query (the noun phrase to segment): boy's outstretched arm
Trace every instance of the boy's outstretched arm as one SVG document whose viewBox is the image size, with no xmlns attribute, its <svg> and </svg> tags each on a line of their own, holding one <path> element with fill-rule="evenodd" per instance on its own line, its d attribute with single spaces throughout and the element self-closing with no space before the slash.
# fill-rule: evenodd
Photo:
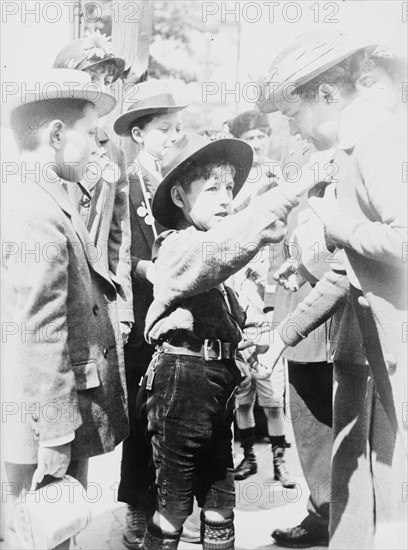
<svg viewBox="0 0 408 550">
<path fill-rule="evenodd" d="M 292 190 L 297 188 L 290 184 L 283 184 L 260 196 L 254 198 L 246 209 L 223 220 L 215 227 L 207 232 L 199 231 L 191 227 L 187 230 L 170 234 L 162 243 L 156 264 L 155 277 L 155 298 L 146 320 L 146 331 L 164 314 L 168 308 L 181 300 L 206 291 L 223 282 L 249 262 L 265 244 L 279 241 L 284 237 L 286 229 L 284 221 L 289 212 L 298 204 L 298 194 Z"/>
</svg>

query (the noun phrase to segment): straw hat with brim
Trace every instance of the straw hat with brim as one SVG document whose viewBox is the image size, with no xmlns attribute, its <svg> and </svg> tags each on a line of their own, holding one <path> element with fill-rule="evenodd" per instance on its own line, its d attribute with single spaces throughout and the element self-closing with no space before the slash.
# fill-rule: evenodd
<svg viewBox="0 0 408 550">
<path fill-rule="evenodd" d="M 84 38 L 72 41 L 60 50 L 54 62 L 53 68 L 64 68 L 80 70 L 82 71 L 95 68 L 108 61 L 112 63 L 116 66 L 117 72 L 113 81 L 116 81 L 123 73 L 125 69 L 126 63 L 124 59 L 113 55 L 112 49 L 111 38 L 97 31 L 92 31 Z"/>
<path fill-rule="evenodd" d="M 151 114 L 162 115 L 179 111 L 187 107 L 188 103 L 182 104 L 177 104 L 175 99 L 171 93 L 159 93 L 159 94 L 142 99 L 131 105 L 126 113 L 120 116 L 114 123 L 114 131 L 121 136 L 129 136 L 131 132 L 131 126 L 140 118 Z"/>
<path fill-rule="evenodd" d="M 221 159 L 235 167 L 234 185 L 233 196 L 237 194 L 245 182 L 251 169 L 253 160 L 253 150 L 248 144 L 240 140 L 231 138 L 222 139 L 210 142 L 198 134 L 188 133 L 170 148 L 163 161 L 163 173 L 164 177 L 157 189 L 153 199 L 152 208 L 153 215 L 160 224 L 168 228 L 175 228 L 180 220 L 181 210 L 174 203 L 171 196 L 171 190 L 184 170 L 188 170 L 187 163 L 192 160 L 198 163 L 209 163 L 215 159 Z"/>
<path fill-rule="evenodd" d="M 268 113 L 277 111 L 276 100 L 280 98 L 287 98 L 298 87 L 310 81 L 330 68 L 359 51 L 366 51 L 369 55 L 377 45 L 371 41 L 365 40 L 358 41 L 339 31 L 334 32 L 312 31 L 298 37 L 276 57 L 269 72 L 269 77 L 265 79 L 261 96 L 258 102 L 258 106 L 261 112 Z"/>
<path fill-rule="evenodd" d="M 2 117 L 2 126 L 10 126 L 10 115 L 17 108 L 27 104 L 36 102 L 59 99 L 70 99 L 74 100 L 79 99 L 86 100 L 95 105 L 96 110 L 99 117 L 106 115 L 111 112 L 116 107 L 117 101 L 115 97 L 107 93 L 102 91 L 98 85 L 92 82 L 91 77 L 87 73 L 75 70 L 65 69 L 52 69 L 39 75 L 32 79 L 26 79 L 18 85 L 17 84 L 14 94 L 9 96 L 4 106 L 4 115 Z"/>
</svg>

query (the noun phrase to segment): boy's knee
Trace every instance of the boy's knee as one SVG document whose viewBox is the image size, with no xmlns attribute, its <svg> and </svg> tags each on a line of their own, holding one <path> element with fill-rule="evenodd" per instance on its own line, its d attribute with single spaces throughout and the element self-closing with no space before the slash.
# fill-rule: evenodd
<svg viewBox="0 0 408 550">
<path fill-rule="evenodd" d="M 182 526 L 186 520 L 189 514 L 185 514 L 185 517 L 176 517 L 169 514 L 164 514 L 161 512 L 156 511 L 152 519 L 152 521 L 154 524 L 165 532 L 176 532 L 181 530 Z"/>
<path fill-rule="evenodd" d="M 219 509 L 215 509 L 211 508 L 207 509 L 203 508 L 203 514 L 205 519 L 211 522 L 221 522 L 227 520 L 233 519 L 233 510 L 229 508 Z"/>
</svg>

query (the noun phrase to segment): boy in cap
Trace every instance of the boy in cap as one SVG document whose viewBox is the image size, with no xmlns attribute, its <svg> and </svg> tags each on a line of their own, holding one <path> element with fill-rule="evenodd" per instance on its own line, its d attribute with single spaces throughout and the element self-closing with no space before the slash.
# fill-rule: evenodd
<svg viewBox="0 0 408 550">
<path fill-rule="evenodd" d="M 335 198 L 332 187 L 322 197 L 311 197 L 310 204 L 324 223 L 326 234 L 332 244 L 344 249 L 344 261 L 350 285 L 350 301 L 346 303 L 338 335 L 334 364 L 337 386 L 334 405 L 334 453 L 332 461 L 332 498 L 330 510 L 330 534 L 332 547 L 347 547 L 351 544 L 363 547 L 402 548 L 406 546 L 406 509 L 398 494 L 406 476 L 407 451 L 406 430 L 399 411 L 407 398 L 406 349 L 398 335 L 406 322 L 406 266 L 400 255 L 406 240 L 406 184 L 402 181 L 401 168 L 406 159 L 406 143 L 397 121 L 388 113 L 372 102 L 363 100 L 356 88 L 364 55 L 373 51 L 374 45 L 353 42 L 342 33 L 309 33 L 300 37 L 275 60 L 272 77 L 273 91 L 268 86 L 260 107 L 266 111 L 277 108 L 290 119 L 298 131 L 322 150 L 335 146 L 337 159 L 347 158 L 340 172 Z M 349 321 L 357 317 L 362 338 L 357 338 Z M 294 96 L 285 101 L 283 92 L 290 82 Z M 345 432 L 351 435 L 344 440 Z"/>
<path fill-rule="evenodd" d="M 66 189 L 82 218 L 95 244 L 99 249 L 107 268 L 115 281 L 120 287 L 118 294 L 118 304 L 120 328 L 125 342 L 127 340 L 133 321 L 132 295 L 129 253 L 130 241 L 129 202 L 129 187 L 126 169 L 126 160 L 123 150 L 110 140 L 105 131 L 99 127 L 97 134 L 98 149 L 93 158 L 96 165 L 94 174 L 90 173 L 74 186 L 67 184 Z M 53 68 L 67 68 L 85 72 L 90 75 L 92 82 L 102 91 L 110 94 L 113 85 L 122 75 L 125 69 L 125 60 L 114 55 L 110 38 L 98 31 L 90 31 L 84 38 L 72 41 L 60 50 L 54 62 Z M 110 161 L 112 169 L 103 171 L 103 167 Z"/>
<path fill-rule="evenodd" d="M 154 216 L 160 224 L 173 230 L 161 235 L 154 246 L 154 299 L 146 318 L 146 338 L 157 350 L 144 379 L 149 434 L 152 442 L 154 464 L 156 468 L 157 509 L 147 528 L 143 546 L 147 550 L 163 548 L 176 550 L 183 523 L 191 512 L 194 494 L 202 510 L 202 543 L 204 549 L 217 548 L 234 549 L 233 509 L 235 502 L 233 472 L 231 423 L 233 411 L 233 393 L 241 378 L 236 352 L 242 336 L 243 316 L 235 295 L 224 282 L 253 258 L 258 250 L 267 243 L 281 241 L 285 232 L 284 220 L 298 198 L 312 183 L 278 187 L 255 199 L 245 210 L 230 217 L 233 197 L 243 185 L 251 168 L 253 157 L 251 148 L 241 140 L 224 139 L 209 143 L 203 136 L 186 135 L 173 146 L 166 159 L 165 175 L 155 194 L 152 208 Z"/>
<path fill-rule="evenodd" d="M 10 124 L 20 151 L 20 171 L 2 183 L 3 217 L 2 237 L 8 245 L 3 251 L 2 268 L 3 322 L 12 327 L 4 344 L 2 391 L 3 401 L 16 404 L 17 408 L 3 419 L 2 457 L 5 461 L 7 478 L 13 489 L 9 504 L 15 503 L 23 491 L 69 473 L 87 486 L 87 458 L 112 451 L 127 435 L 128 427 L 125 377 L 120 336 L 117 332 L 116 289 L 79 215 L 71 203 L 61 183 L 62 178 L 73 185 L 82 178 L 83 172 L 97 146 L 95 139 L 99 118 L 114 109 L 117 100 L 110 94 L 89 90 L 90 76 L 67 69 L 53 71 L 27 86 L 29 90 L 38 90 L 12 99 L 8 106 Z M 20 548 L 22 543 L 10 540 L 9 547 Z M 57 548 L 67 548 L 70 541 L 65 541 Z M 7 536 L 11 538 L 13 534 L 9 523 Z M 49 82 L 54 84 L 53 92 L 46 86 Z"/>
<path fill-rule="evenodd" d="M 144 375 L 154 352 L 154 347 L 143 339 L 146 314 L 153 300 L 153 286 L 146 276 L 147 270 L 151 260 L 153 243 L 163 228 L 156 223 L 151 213 L 151 202 L 157 188 L 162 179 L 161 166 L 163 156 L 179 135 L 181 125 L 180 112 L 186 105 L 177 104 L 175 99 L 165 84 L 157 81 L 139 83 L 136 90 L 138 101 L 130 106 L 128 110 L 115 121 L 114 128 L 115 132 L 122 137 L 130 137 L 138 145 L 139 151 L 137 156 L 128 167 L 131 235 L 132 285 L 134 316 L 134 323 L 125 350 L 125 362 L 129 400 L 130 433 L 123 445 L 121 468 L 121 478 L 117 498 L 128 505 L 127 521 L 123 537 L 124 543 L 128 548 L 141 548 L 147 520 L 154 511 L 154 498 L 153 494 L 154 476 L 151 466 L 151 450 L 146 440 L 144 427 L 136 414 L 136 402 L 140 380 Z"/>
</svg>

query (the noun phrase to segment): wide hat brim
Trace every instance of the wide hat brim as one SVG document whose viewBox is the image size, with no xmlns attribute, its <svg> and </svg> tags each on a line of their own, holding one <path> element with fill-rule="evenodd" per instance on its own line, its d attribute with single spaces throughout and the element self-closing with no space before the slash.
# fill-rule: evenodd
<svg viewBox="0 0 408 550">
<path fill-rule="evenodd" d="M 142 108 L 138 108 L 130 110 L 118 117 L 114 124 L 114 130 L 117 135 L 124 137 L 130 136 L 131 131 L 130 129 L 131 125 L 139 119 L 147 115 L 154 114 L 159 116 L 161 115 L 173 113 L 182 110 L 188 106 L 188 103 L 184 104 L 180 104 L 172 106 L 158 106 L 148 105 Z"/>
<path fill-rule="evenodd" d="M 171 190 L 180 175 L 186 167 L 187 162 L 193 160 L 198 163 L 208 163 L 215 159 L 223 159 L 227 163 L 231 164 L 235 169 L 233 196 L 235 197 L 247 179 L 253 164 L 253 148 L 243 141 L 232 138 L 227 138 L 209 142 L 203 137 L 197 134 L 188 133 L 184 137 L 169 150 L 164 160 L 166 164 L 166 157 L 171 157 L 165 170 L 165 176 L 155 192 L 152 205 L 152 212 L 156 220 L 163 226 L 171 229 L 177 227 L 181 214 L 181 210 L 174 203 L 171 196 Z"/>
<path fill-rule="evenodd" d="M 89 90 L 85 91 L 59 90 L 54 92 L 51 91 L 46 94 L 45 98 L 43 94 L 38 94 L 37 97 L 28 98 L 25 100 L 17 99 L 9 101 L 4 111 L 4 115 L 2 119 L 2 125 L 7 127 L 10 126 L 10 117 L 12 112 L 23 105 L 31 103 L 56 99 L 87 100 L 95 106 L 98 117 L 103 117 L 113 111 L 117 104 L 117 100 L 112 96 L 104 92 L 94 91 Z"/>
<path fill-rule="evenodd" d="M 353 44 L 348 40 L 341 41 L 343 37 L 343 33 L 339 33 L 333 40 L 333 43 L 323 41 L 316 41 L 310 45 L 295 49 L 285 57 L 272 69 L 271 74 L 264 82 L 261 97 L 258 103 L 259 110 L 263 113 L 271 113 L 279 110 L 276 104 L 276 100 L 281 98 L 288 99 L 295 89 L 312 80 L 330 68 L 338 64 L 348 57 L 360 51 L 365 51 L 369 54 L 376 49 L 377 44 L 370 41 L 361 41 Z"/>
</svg>

